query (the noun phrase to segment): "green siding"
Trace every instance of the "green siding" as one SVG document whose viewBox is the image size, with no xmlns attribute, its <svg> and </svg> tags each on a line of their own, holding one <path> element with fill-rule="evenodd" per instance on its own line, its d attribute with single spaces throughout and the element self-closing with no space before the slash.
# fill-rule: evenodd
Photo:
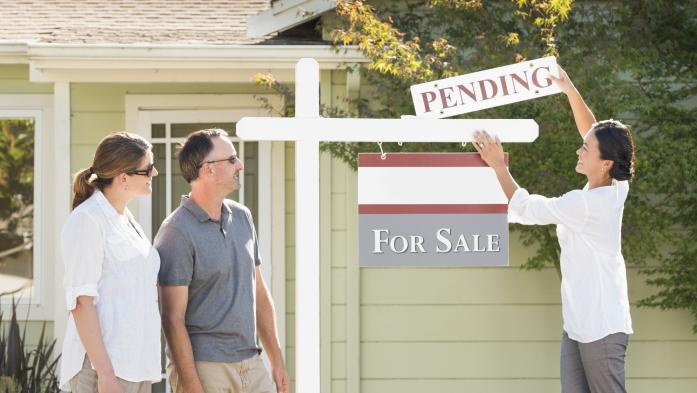
<svg viewBox="0 0 697 393">
<path fill-rule="evenodd" d="M 0 94 L 53 94 L 53 84 L 49 83 L 35 83 L 29 82 L 29 66 L 25 64 L 12 64 L 10 65 L 0 64 Z"/>
<path fill-rule="evenodd" d="M 251 94 L 269 93 L 251 84 L 232 83 L 228 84 L 193 84 L 189 83 L 175 84 L 120 84 L 98 83 L 71 83 L 71 171 L 74 172 L 89 165 L 96 145 L 102 138 L 111 132 L 125 130 L 125 97 L 129 94 Z"/>
</svg>

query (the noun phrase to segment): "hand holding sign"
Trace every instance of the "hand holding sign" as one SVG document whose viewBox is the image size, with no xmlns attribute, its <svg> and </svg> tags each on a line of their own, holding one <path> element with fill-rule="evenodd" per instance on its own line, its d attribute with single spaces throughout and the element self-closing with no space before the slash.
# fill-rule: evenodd
<svg viewBox="0 0 697 393">
<path fill-rule="evenodd" d="M 482 159 L 492 168 L 496 170 L 497 168 L 506 167 L 503 148 L 500 140 L 497 135 L 494 139 L 485 131 L 476 131 L 474 135 L 474 145 L 476 149 L 480 154 Z"/>
<path fill-rule="evenodd" d="M 557 65 L 557 69 L 559 77 L 554 76 L 550 73 L 548 76 L 552 81 L 561 91 L 567 95 L 576 91 L 575 87 L 566 73 L 561 66 Z"/>
</svg>

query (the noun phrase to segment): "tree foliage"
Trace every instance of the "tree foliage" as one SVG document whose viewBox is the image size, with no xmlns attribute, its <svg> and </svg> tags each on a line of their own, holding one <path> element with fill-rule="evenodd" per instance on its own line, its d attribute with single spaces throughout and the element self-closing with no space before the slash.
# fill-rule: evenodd
<svg viewBox="0 0 697 393">
<path fill-rule="evenodd" d="M 428 3 L 385 1 L 371 6 L 362 1 L 339 0 L 336 12 L 346 21 L 333 33 L 337 43 L 356 44 L 371 61 L 362 72 L 365 88 L 357 105 L 358 113 L 324 110 L 332 115 L 392 118 L 414 113 L 408 86 L 421 82 L 477 71 L 553 54 L 567 71 L 598 119 L 616 118 L 632 126 L 638 157 L 636 173 L 626 205 L 623 223 L 623 253 L 628 264 L 641 266 L 649 284 L 658 289 L 654 295 L 640 301 L 640 305 L 673 309 L 687 309 L 695 318 L 693 329 L 697 333 L 697 97 L 697 6 L 694 0 L 680 2 L 665 0 L 614 0 L 606 2 L 574 2 L 570 0 L 432 0 Z M 506 146 L 511 158 L 510 170 L 520 185 L 539 195 L 556 196 L 583 186 L 586 178 L 575 173 L 576 149 L 580 142 L 566 97 L 556 95 L 459 116 L 465 118 L 534 118 L 540 126 L 540 137 L 532 144 Z M 559 268 L 559 249 L 554 226 L 512 226 L 525 244 L 537 251 L 522 267 L 536 270 L 548 266 Z M 324 149 L 355 167 L 358 151 L 376 151 L 376 145 L 364 143 L 342 144 L 322 144 Z M 387 151 L 462 151 L 461 144 L 383 144 Z M 266 86 L 278 88 L 272 81 Z"/>
</svg>

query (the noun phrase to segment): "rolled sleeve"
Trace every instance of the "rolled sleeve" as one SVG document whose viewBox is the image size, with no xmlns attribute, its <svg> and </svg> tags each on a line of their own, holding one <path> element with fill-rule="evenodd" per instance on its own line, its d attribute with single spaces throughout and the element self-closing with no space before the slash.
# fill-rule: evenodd
<svg viewBox="0 0 697 393">
<path fill-rule="evenodd" d="M 91 296 L 95 305 L 99 302 L 98 284 L 101 278 L 104 259 L 104 236 L 101 229 L 95 220 L 87 212 L 73 214 L 68 220 L 63 228 L 61 235 L 61 248 L 64 267 L 64 279 L 63 283 L 66 295 L 66 304 L 69 311 L 76 308 L 78 296 Z"/>
<path fill-rule="evenodd" d="M 160 268 L 158 276 L 158 282 L 160 286 L 190 286 L 193 277 L 194 259 L 193 246 L 190 240 L 172 225 L 163 224 L 155 239 L 154 245 L 160 256 Z"/>
<path fill-rule="evenodd" d="M 509 203 L 509 209 L 508 218 L 510 223 L 518 223 L 528 225 L 538 225 L 561 224 L 566 226 L 575 231 L 582 231 L 584 227 L 588 214 L 588 209 L 586 200 L 581 190 L 575 190 L 567 193 L 560 197 L 554 198 L 549 198 L 539 195 L 530 195 L 526 189 L 519 188 L 512 197 Z"/>
</svg>

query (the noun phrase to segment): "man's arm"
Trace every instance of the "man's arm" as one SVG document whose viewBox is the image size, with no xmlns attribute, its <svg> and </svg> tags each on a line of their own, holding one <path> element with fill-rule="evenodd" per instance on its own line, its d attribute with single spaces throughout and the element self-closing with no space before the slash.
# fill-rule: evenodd
<svg viewBox="0 0 697 393">
<path fill-rule="evenodd" d="M 205 393 L 196 370 L 191 343 L 185 323 L 185 317 L 188 301 L 188 286 L 160 286 L 160 293 L 161 315 L 163 328 L 177 372 L 179 375 L 185 392 L 190 393 Z"/>
<path fill-rule="evenodd" d="M 260 266 L 256 266 L 256 292 L 257 326 L 258 334 L 264 349 L 267 353 L 271 363 L 272 369 L 272 375 L 277 388 L 277 392 L 282 393 L 289 393 L 289 381 L 282 354 L 277 333 L 276 318 L 274 306 L 271 297 L 264 281 Z"/>
</svg>

